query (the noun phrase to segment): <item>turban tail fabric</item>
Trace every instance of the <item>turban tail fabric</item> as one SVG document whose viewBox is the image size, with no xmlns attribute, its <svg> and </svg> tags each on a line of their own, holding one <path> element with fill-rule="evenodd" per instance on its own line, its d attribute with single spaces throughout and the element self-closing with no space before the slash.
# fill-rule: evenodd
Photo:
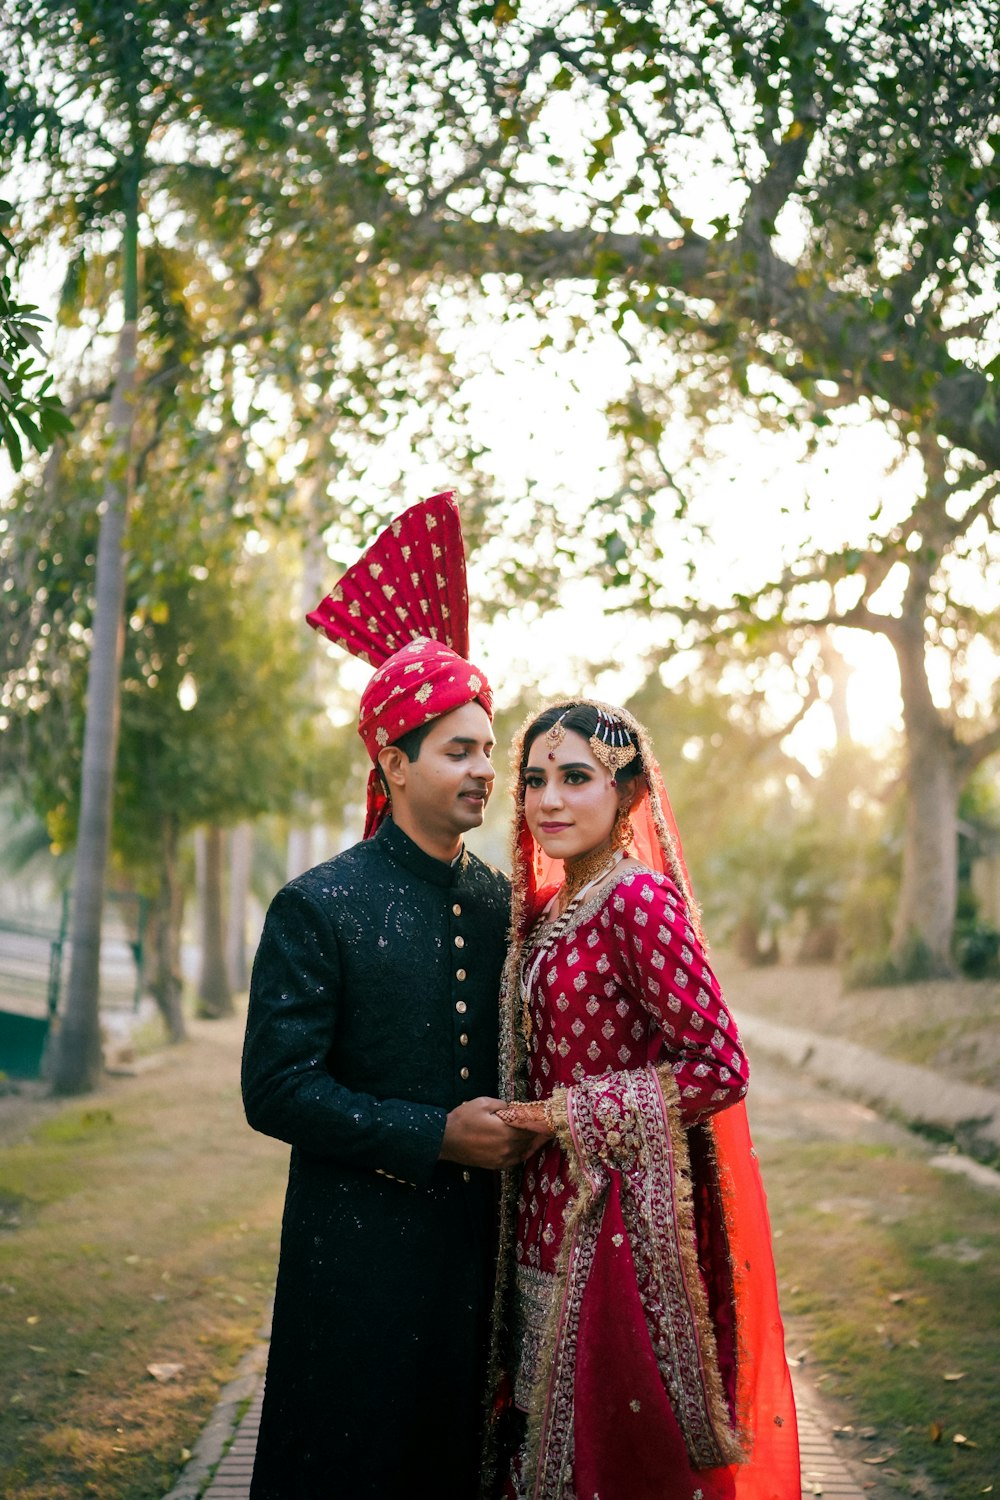
<svg viewBox="0 0 1000 1500">
<path fill-rule="evenodd" d="M 492 719 L 493 696 L 483 671 L 468 661 L 468 596 L 464 550 L 459 513 L 452 492 L 442 492 L 408 509 L 385 529 L 307 618 L 307 622 L 340 646 L 377 669 L 362 695 L 358 730 L 374 767 L 379 751 L 421 725 L 476 700 Z M 369 776 L 364 838 L 371 837 L 389 812 L 388 798 L 375 768 Z"/>
</svg>

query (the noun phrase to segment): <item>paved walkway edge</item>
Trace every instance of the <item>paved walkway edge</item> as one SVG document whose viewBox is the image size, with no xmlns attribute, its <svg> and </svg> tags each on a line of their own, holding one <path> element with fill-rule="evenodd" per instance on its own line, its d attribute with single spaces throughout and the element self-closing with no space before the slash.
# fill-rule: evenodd
<svg viewBox="0 0 1000 1500">
<path fill-rule="evenodd" d="M 779 1024 L 741 1010 L 738 1018 L 743 1041 L 776 1056 L 872 1106 L 901 1115 L 910 1124 L 945 1131 L 966 1148 L 975 1147 L 994 1153 L 1000 1150 L 1000 1093 L 943 1077 L 932 1069 L 895 1061 L 849 1041 Z"/>
<path fill-rule="evenodd" d="M 243 1371 L 225 1388 L 202 1439 L 177 1484 L 163 1500 L 247 1500 L 261 1409 L 263 1358 L 257 1362 L 257 1372 Z M 864 1500 L 864 1495 L 830 1442 L 828 1424 L 818 1408 L 812 1387 L 791 1360 L 791 1369 L 796 1398 L 801 1464 L 801 1500 L 822 1496 L 830 1500 Z M 247 1412 L 237 1421 L 236 1408 L 247 1396 L 247 1378 L 253 1398 Z M 266 1354 L 266 1345 L 251 1354 Z M 235 1400 L 230 1394 L 240 1387 Z"/>
<path fill-rule="evenodd" d="M 257 1343 L 242 1359 L 233 1378 L 222 1390 L 213 1413 L 198 1439 L 192 1453 L 176 1483 L 163 1500 L 198 1500 L 218 1467 L 239 1426 L 239 1409 L 260 1391 L 269 1347 L 266 1343 Z"/>
</svg>

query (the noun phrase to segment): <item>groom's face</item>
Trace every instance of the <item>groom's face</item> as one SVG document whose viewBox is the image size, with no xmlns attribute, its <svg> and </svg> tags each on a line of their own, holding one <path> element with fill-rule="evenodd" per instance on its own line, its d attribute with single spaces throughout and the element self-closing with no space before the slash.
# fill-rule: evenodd
<svg viewBox="0 0 1000 1500">
<path fill-rule="evenodd" d="M 413 762 L 399 751 L 395 769 L 402 782 L 392 782 L 394 796 L 404 797 L 410 817 L 421 830 L 433 838 L 453 839 L 480 825 L 494 784 L 495 772 L 491 759 L 494 743 L 491 721 L 479 702 L 471 702 L 434 720 Z"/>
</svg>

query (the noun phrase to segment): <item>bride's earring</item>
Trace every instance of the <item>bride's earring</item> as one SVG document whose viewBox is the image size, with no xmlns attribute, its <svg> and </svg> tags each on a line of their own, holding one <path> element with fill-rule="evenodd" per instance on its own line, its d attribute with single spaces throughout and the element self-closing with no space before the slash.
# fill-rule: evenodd
<svg viewBox="0 0 1000 1500">
<path fill-rule="evenodd" d="M 631 821 L 629 809 L 623 804 L 618 809 L 613 826 L 611 836 L 611 846 L 616 849 L 626 849 L 633 841 L 635 834 L 634 828 Z"/>
</svg>

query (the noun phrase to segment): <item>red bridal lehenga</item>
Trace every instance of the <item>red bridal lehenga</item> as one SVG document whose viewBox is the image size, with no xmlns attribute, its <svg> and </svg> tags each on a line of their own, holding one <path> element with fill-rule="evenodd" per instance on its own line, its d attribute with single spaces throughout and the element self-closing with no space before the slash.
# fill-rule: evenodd
<svg viewBox="0 0 1000 1500">
<path fill-rule="evenodd" d="M 557 1133 L 507 1182 L 494 1339 L 494 1452 L 487 1464 L 487 1489 L 515 1500 L 799 1500 L 801 1485 L 794 1407 L 784 1352 L 765 1199 L 742 1105 L 749 1072 L 738 1034 L 707 959 L 659 772 L 642 729 L 622 710 L 611 710 L 638 735 L 649 791 L 631 817 L 638 831 L 628 860 L 563 919 L 547 921 L 541 857 L 524 821 L 520 792 L 515 827 L 515 938 L 504 982 L 503 1092 L 509 1100 L 546 1101 Z"/>
</svg>

